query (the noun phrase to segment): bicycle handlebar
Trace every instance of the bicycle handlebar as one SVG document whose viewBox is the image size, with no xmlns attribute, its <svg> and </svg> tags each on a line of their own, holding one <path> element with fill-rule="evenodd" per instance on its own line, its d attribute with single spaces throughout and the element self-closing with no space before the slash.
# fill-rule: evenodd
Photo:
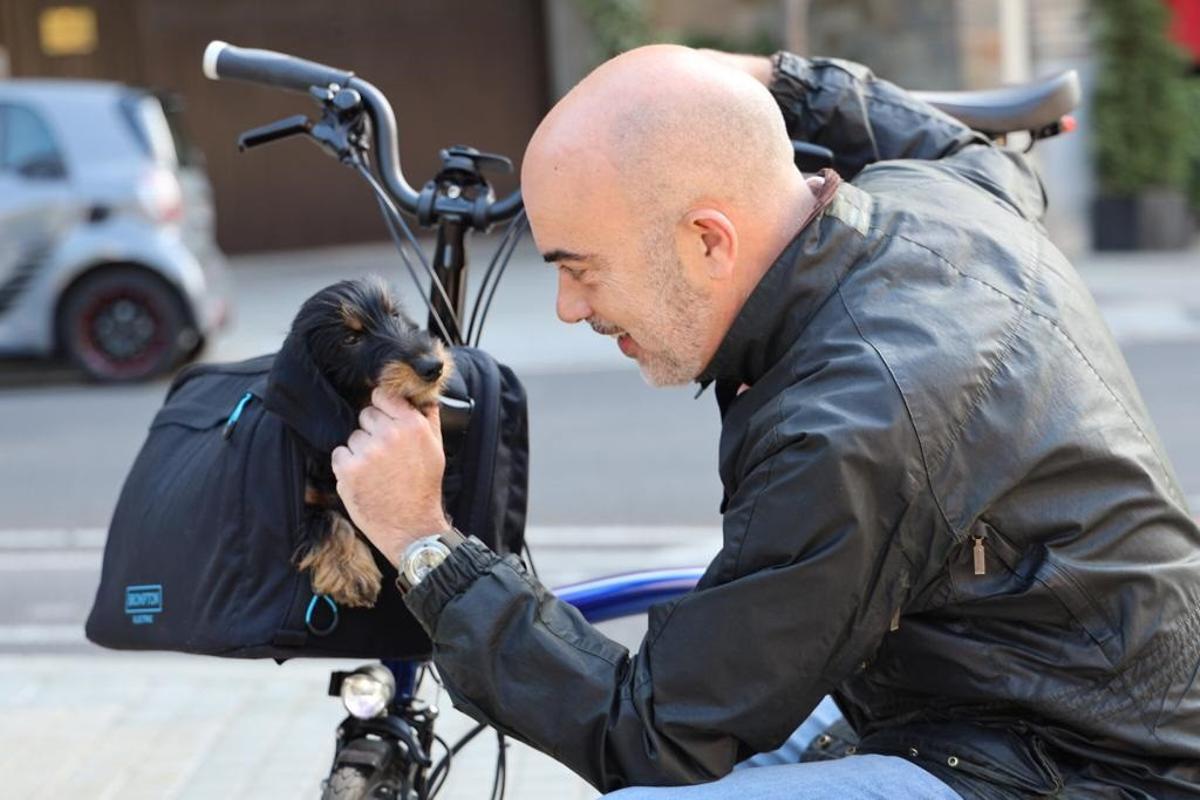
<svg viewBox="0 0 1200 800">
<path fill-rule="evenodd" d="M 419 195 L 406 181 L 401 167 L 398 143 L 398 131 L 394 112 L 383 93 L 373 85 L 359 78 L 351 78 L 349 87 L 359 92 L 371 123 L 371 129 L 378 171 L 385 189 L 404 210 L 411 214 L 417 214 Z"/>
<path fill-rule="evenodd" d="M 238 80 L 282 88 L 287 90 L 306 93 L 312 86 L 347 85 L 354 73 L 270 50 L 237 47 L 215 39 L 205 48 L 202 65 L 205 76 L 213 80 Z"/>
<path fill-rule="evenodd" d="M 377 87 L 347 71 L 270 50 L 237 47 L 215 39 L 205 49 L 202 65 L 205 76 L 213 80 L 238 80 L 308 94 L 313 87 L 327 88 L 332 84 L 358 92 L 371 124 L 370 128 L 378 170 L 383 186 L 397 204 L 410 214 L 418 215 L 421 196 L 408 184 L 401 167 L 398 144 L 398 131 L 394 111 L 385 96 Z M 522 207 L 521 193 L 518 189 L 502 199 L 483 204 L 462 199 L 439 196 L 433 199 L 437 213 L 462 215 L 478 227 L 513 217 Z"/>
</svg>

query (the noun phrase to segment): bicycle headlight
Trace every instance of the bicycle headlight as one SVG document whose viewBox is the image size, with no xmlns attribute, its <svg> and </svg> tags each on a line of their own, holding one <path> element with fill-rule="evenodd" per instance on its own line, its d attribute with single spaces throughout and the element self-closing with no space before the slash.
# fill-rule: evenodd
<svg viewBox="0 0 1200 800">
<path fill-rule="evenodd" d="M 351 715 L 360 719 L 370 719 L 383 715 L 395 694 L 395 680 L 390 670 L 381 664 L 372 664 L 360 668 L 351 674 L 346 676 L 341 685 L 340 695 L 344 706 Z"/>
</svg>

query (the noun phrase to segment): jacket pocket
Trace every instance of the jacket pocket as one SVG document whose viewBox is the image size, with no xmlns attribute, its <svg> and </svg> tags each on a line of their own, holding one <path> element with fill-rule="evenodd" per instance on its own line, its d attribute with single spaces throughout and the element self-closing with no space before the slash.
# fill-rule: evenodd
<svg viewBox="0 0 1200 800">
<path fill-rule="evenodd" d="M 947 572 L 952 589 L 951 595 L 953 602 L 966 603 L 985 601 L 1001 596 L 1024 593 L 1033 579 L 1033 568 L 1017 548 L 985 521 L 979 520 L 972 528 L 966 539 L 953 549 Z"/>
<path fill-rule="evenodd" d="M 981 518 L 977 527 L 984 537 L 984 545 L 987 551 L 989 568 L 994 562 L 1006 571 L 1015 585 L 1023 587 L 1026 592 L 1033 586 L 1039 586 L 1059 603 L 1067 614 L 1093 641 L 1111 665 L 1116 665 L 1121 659 L 1121 650 L 1114 628 L 1100 606 L 1049 549 L 1038 543 L 1020 548 L 1010 538 Z"/>
<path fill-rule="evenodd" d="M 1096 644 L 1113 667 L 1117 667 L 1122 661 L 1121 647 L 1114 628 L 1101 608 L 1066 568 L 1049 555 L 1042 563 L 1035 576 L 1065 607 Z"/>
</svg>

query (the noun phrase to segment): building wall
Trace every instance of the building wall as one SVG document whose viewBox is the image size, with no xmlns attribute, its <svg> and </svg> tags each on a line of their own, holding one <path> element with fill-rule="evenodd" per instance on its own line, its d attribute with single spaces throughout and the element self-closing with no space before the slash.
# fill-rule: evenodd
<svg viewBox="0 0 1200 800">
<path fill-rule="evenodd" d="M 115 79 L 181 93 L 189 130 L 206 157 L 216 201 L 220 244 L 229 251 L 288 248 L 386 238 L 386 231 L 366 185 L 349 170 L 297 138 L 243 154 L 235 152 L 239 132 L 297 113 L 316 114 L 317 106 L 303 96 L 241 84 L 208 82 L 200 72 L 201 53 L 211 39 L 282 51 L 350 69 L 379 86 L 393 103 L 399 124 L 401 156 L 409 182 L 419 188 L 436 170 L 438 148 L 463 143 L 519 160 L 529 136 L 549 105 L 549 98 L 541 4 L 536 0 L 357 0 L 333 5 L 321 0 L 1 0 L 14 75 L 49 75 Z M 66 3 L 93 6 L 99 21 L 99 48 L 90 56 L 50 57 L 39 50 L 37 19 L 42 8 Z M 515 187 L 514 175 L 496 180 L 498 192 Z"/>
<path fill-rule="evenodd" d="M 908 88 L 950 90 L 964 87 L 964 74 L 959 36 L 957 0 L 910 0 L 900 3 L 883 0 L 810 0 L 808 40 L 811 53 L 845 58 L 866 64 L 878 75 Z"/>
<path fill-rule="evenodd" d="M 1090 220 L 1089 216 L 1094 187 L 1090 126 L 1090 98 L 1095 69 L 1091 53 L 1091 26 L 1089 22 L 1087 0 L 1040 0 L 1030 3 L 1031 33 L 1030 37 L 1034 75 L 1044 75 L 1067 69 L 1079 70 L 1083 90 L 1083 101 L 1074 114 L 1078 124 L 1075 132 L 1039 143 L 1035 151 L 1040 173 L 1046 186 L 1049 203 L 1046 224 L 1055 243 L 1069 255 L 1079 255 L 1091 247 Z"/>
<path fill-rule="evenodd" d="M 704 42 L 722 46 L 728 49 L 745 49 L 768 42 L 776 48 L 785 44 L 782 27 L 784 10 L 781 0 L 648 0 L 647 9 L 649 20 L 654 29 L 676 40 L 685 41 L 697 37 Z"/>
</svg>

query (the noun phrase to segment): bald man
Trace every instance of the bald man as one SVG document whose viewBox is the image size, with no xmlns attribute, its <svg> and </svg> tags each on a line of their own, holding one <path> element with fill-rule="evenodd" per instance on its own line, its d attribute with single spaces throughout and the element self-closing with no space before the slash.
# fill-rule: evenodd
<svg viewBox="0 0 1200 800">
<path fill-rule="evenodd" d="M 437 420 L 377 392 L 348 445 L 333 454 L 339 489 L 355 522 L 395 564 L 437 539 L 445 559 L 406 591 L 405 601 L 434 641 L 434 659 L 457 707 L 545 751 L 621 800 L 752 798 L 1200 797 L 1200 537 L 1121 357 L 1075 272 L 1044 235 L 1044 193 L 1030 165 L 853 63 L 778 54 L 772 61 L 656 45 L 627 53 L 599 67 L 553 108 L 529 143 L 521 178 L 536 245 L 558 271 L 558 315 L 612 337 L 653 385 L 713 384 L 720 411 L 724 546 L 692 594 L 651 611 L 648 635 L 634 654 L 601 635 L 519 565 L 451 532 L 440 503 L 443 462 Z M 836 170 L 805 178 L 792 164 L 789 136 L 825 145 L 837 153 Z"/>
</svg>

